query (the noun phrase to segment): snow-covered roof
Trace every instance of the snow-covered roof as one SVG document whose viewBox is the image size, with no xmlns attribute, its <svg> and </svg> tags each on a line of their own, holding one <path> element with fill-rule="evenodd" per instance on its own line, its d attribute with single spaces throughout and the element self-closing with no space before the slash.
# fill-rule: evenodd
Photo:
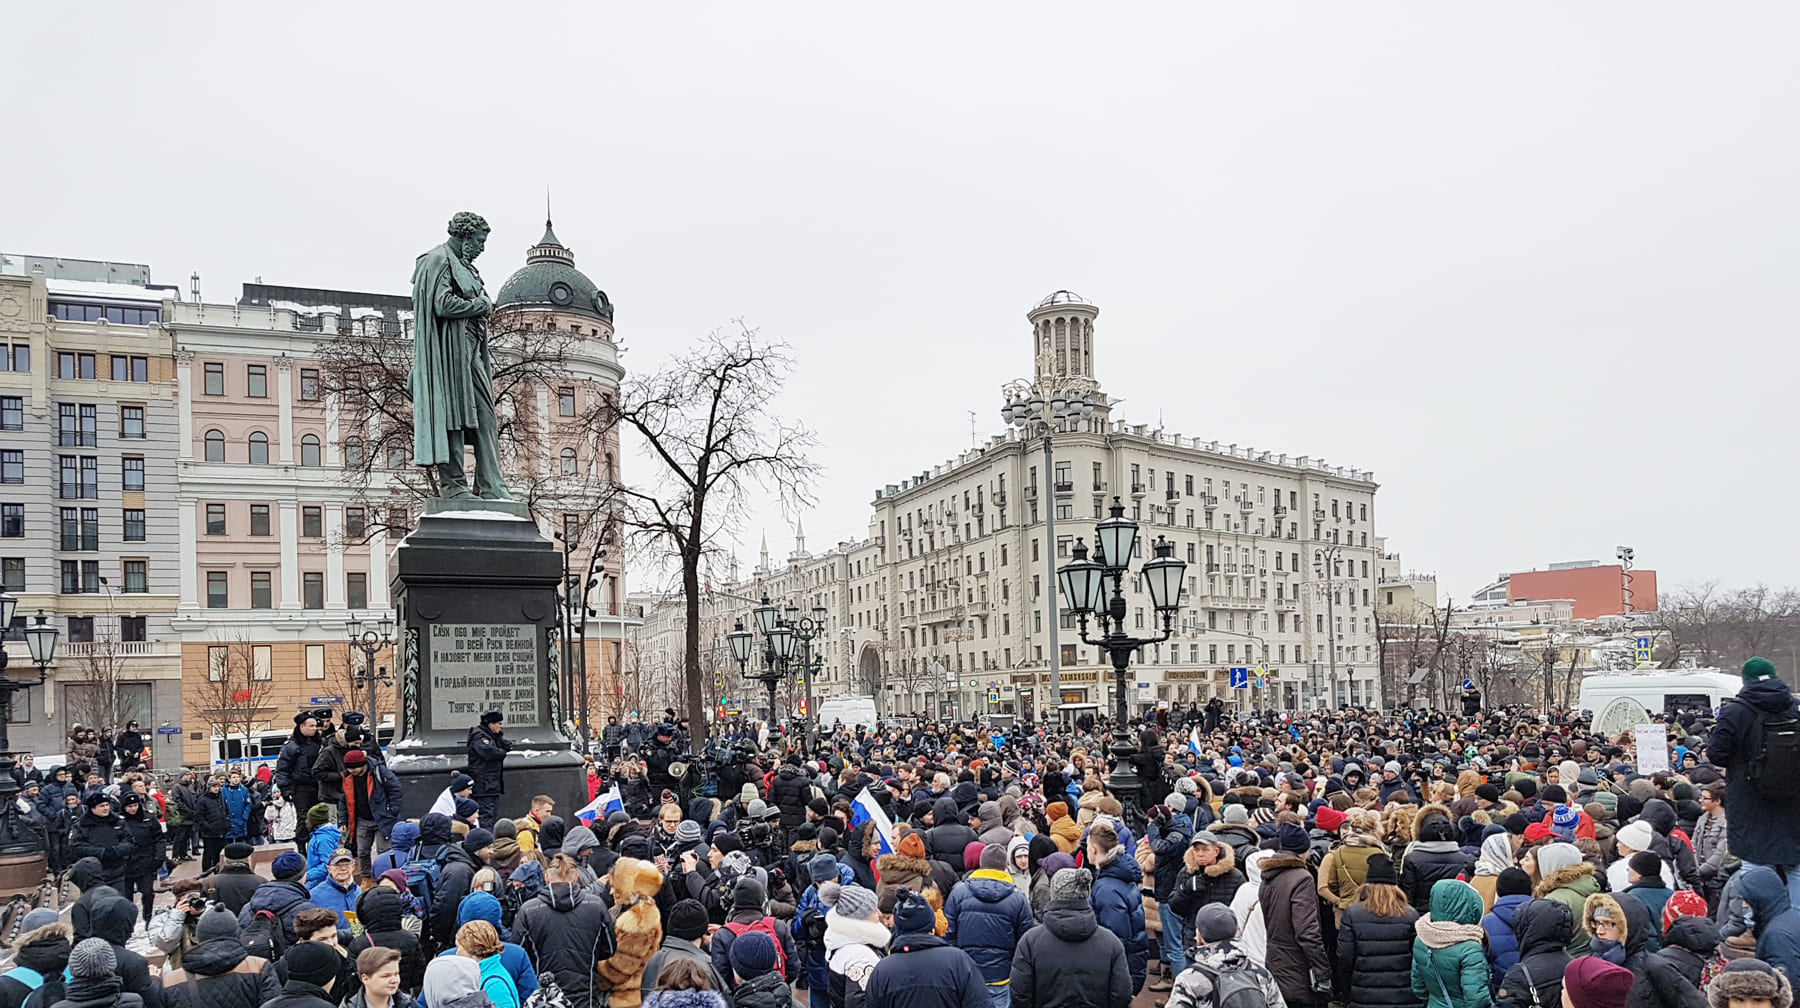
<svg viewBox="0 0 1800 1008">
<path fill-rule="evenodd" d="M 75 297 L 144 302 L 158 304 L 165 300 L 181 300 L 176 290 L 153 289 L 135 285 L 45 278 L 49 294 Z"/>
</svg>

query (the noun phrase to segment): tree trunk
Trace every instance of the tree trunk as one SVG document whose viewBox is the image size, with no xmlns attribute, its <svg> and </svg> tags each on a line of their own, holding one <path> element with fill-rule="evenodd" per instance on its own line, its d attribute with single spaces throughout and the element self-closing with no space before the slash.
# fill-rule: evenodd
<svg viewBox="0 0 1800 1008">
<path fill-rule="evenodd" d="M 700 556 L 698 519 L 696 519 L 687 544 L 681 551 L 685 614 L 684 681 L 686 688 L 686 711 L 690 724 L 690 751 L 698 755 L 703 749 L 709 731 L 704 700 L 700 654 Z M 701 509 L 697 506 L 695 510 L 696 517 Z"/>
</svg>

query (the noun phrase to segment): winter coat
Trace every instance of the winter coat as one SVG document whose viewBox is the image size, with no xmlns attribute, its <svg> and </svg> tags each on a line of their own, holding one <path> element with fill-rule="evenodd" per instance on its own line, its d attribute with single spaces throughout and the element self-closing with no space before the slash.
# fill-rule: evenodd
<svg viewBox="0 0 1800 1008">
<path fill-rule="evenodd" d="M 778 972 L 772 971 L 737 985 L 733 990 L 733 998 L 736 1008 L 793 1008 L 794 998 L 791 990 Z"/>
<path fill-rule="evenodd" d="M 1451 880 L 1434 885 L 1430 899 L 1430 915 L 1417 923 L 1418 937 L 1414 940 L 1411 976 L 1412 991 L 1431 1008 L 1484 1008 L 1491 1004 L 1490 974 L 1480 935 L 1481 902 L 1479 894 L 1468 884 Z"/>
<path fill-rule="evenodd" d="M 891 939 L 888 929 L 879 922 L 842 917 L 834 911 L 827 914 L 825 941 L 829 978 L 829 995 L 832 1008 L 863 1008 L 866 1002 L 868 985 L 874 970 L 884 955 Z"/>
<path fill-rule="evenodd" d="M 95 937 L 101 938 L 113 946 L 116 965 L 116 976 L 123 981 L 123 990 L 141 996 L 145 1008 L 162 1008 L 161 985 L 150 973 L 148 961 L 141 955 L 126 948 L 138 920 L 138 911 L 131 901 L 121 898 L 100 901 L 93 907 L 89 923 Z"/>
<path fill-rule="evenodd" d="M 1264 858 L 1261 863 L 1262 881 L 1259 898 L 1262 917 L 1266 930 L 1265 966 L 1274 976 L 1288 1005 L 1295 1006 L 1315 1003 L 1314 984 L 1329 985 L 1330 965 L 1326 954 L 1320 917 L 1320 901 L 1305 857 L 1280 851 Z"/>
<path fill-rule="evenodd" d="M 1652 931 L 1645 908 L 1638 901 L 1626 899 L 1611 893 L 1598 893 L 1588 898 L 1584 916 L 1592 916 L 1602 907 L 1610 911 L 1614 918 L 1623 922 L 1624 937 L 1618 947 L 1594 937 L 1590 943 L 1590 954 L 1603 957 L 1636 973 L 1641 973 L 1647 964 Z"/>
<path fill-rule="evenodd" d="M 327 877 L 328 861 L 338 848 L 345 846 L 341 828 L 333 823 L 326 823 L 311 832 L 307 843 L 306 854 L 307 862 L 305 879 L 308 886 L 316 884 Z"/>
<path fill-rule="evenodd" d="M 279 995 L 280 987 L 272 970 L 265 971 L 267 960 L 249 955 L 242 942 L 235 938 L 216 938 L 199 943 L 184 953 L 180 968 L 164 974 L 162 979 L 165 1008 L 253 1008 Z"/>
<path fill-rule="evenodd" d="M 205 892 L 209 899 L 216 899 L 225 905 L 234 915 L 240 912 L 260 886 L 267 880 L 253 871 L 247 862 L 235 861 L 223 861 L 213 874 L 205 880 Z"/>
<path fill-rule="evenodd" d="M 711 987 L 709 993 L 729 990 L 729 986 L 717 972 L 708 953 L 690 940 L 665 935 L 659 949 L 647 962 L 644 969 L 641 989 L 647 1006 L 652 1004 L 651 996 L 663 967 L 678 960 L 685 960 L 693 962 L 707 970 Z"/>
<path fill-rule="evenodd" d="M 1567 950 L 1571 957 L 1588 954 L 1590 937 L 1583 922 L 1586 898 L 1600 890 L 1595 867 L 1588 862 L 1579 862 L 1555 871 L 1540 881 L 1533 890 L 1537 898 L 1547 898 L 1561 903 L 1570 910 L 1574 923 L 1572 934 Z"/>
<path fill-rule="evenodd" d="M 1513 919 L 1513 929 L 1518 938 L 1519 958 L 1501 978 L 1495 996 L 1496 1008 L 1557 1008 L 1560 1002 L 1564 972 L 1571 958 L 1566 949 L 1576 925 L 1567 906 L 1555 900 L 1535 899 L 1518 908 Z"/>
<path fill-rule="evenodd" d="M 125 877 L 126 859 L 132 853 L 130 844 L 125 836 L 122 819 L 115 810 L 104 817 L 97 816 L 92 809 L 86 809 L 71 830 L 69 842 L 69 856 L 73 859 L 92 857 L 98 860 L 102 868 L 102 880 L 109 885 Z"/>
<path fill-rule="evenodd" d="M 1401 862 L 1401 885 L 1415 909 L 1422 914 L 1428 911 L 1433 885 L 1442 879 L 1469 878 L 1474 877 L 1474 857 L 1465 851 L 1451 836 L 1452 826 L 1448 811 L 1443 805 L 1426 805 L 1418 815 L 1415 828 L 1420 839 L 1407 846 Z"/>
<path fill-rule="evenodd" d="M 1791 908 L 1788 890 L 1770 868 L 1760 867 L 1743 869 L 1736 877 L 1738 892 L 1753 914 L 1756 934 L 1756 957 L 1786 971 L 1790 977 L 1800 977 L 1800 911 Z"/>
<path fill-rule="evenodd" d="M 1493 909 L 1482 918 L 1481 924 L 1488 937 L 1487 945 L 1493 983 L 1497 985 L 1511 967 L 1518 962 L 1520 955 L 1520 944 L 1515 927 L 1516 915 L 1520 908 L 1531 901 L 1531 896 L 1518 894 L 1498 898 L 1494 904 Z"/>
<path fill-rule="evenodd" d="M 280 995 L 264 1003 L 263 1008 L 336 1008 L 332 998 L 321 987 L 291 978 L 284 983 Z"/>
<path fill-rule="evenodd" d="M 1660 934 L 1663 911 L 1673 892 L 1663 883 L 1663 879 L 1659 876 L 1654 878 L 1635 883 L 1625 890 L 1622 896 L 1635 898 L 1644 905 L 1648 913 L 1653 933 Z"/>
<path fill-rule="evenodd" d="M 871 972 L 865 1002 L 871 1008 L 966 1008 L 990 1003 L 987 989 L 976 966 L 966 953 L 948 944 L 944 938 L 929 934 L 908 933 L 895 937 L 890 953 Z"/>
<path fill-rule="evenodd" d="M 164 836 L 161 822 L 148 812 L 141 811 L 137 817 L 120 817 L 121 834 L 130 849 L 123 861 L 122 878 L 140 878 L 155 874 L 162 866 L 164 859 Z"/>
<path fill-rule="evenodd" d="M 1153 871 L 1155 897 L 1160 902 L 1167 902 L 1171 899 L 1177 878 L 1183 868 L 1183 857 L 1193 834 L 1191 819 L 1183 813 L 1175 813 L 1165 828 L 1153 823 L 1148 826 L 1145 838 L 1155 856 L 1155 865 Z"/>
<path fill-rule="evenodd" d="M 880 911 L 891 913 L 899 890 L 910 889 L 923 895 L 926 888 L 936 889 L 930 862 L 926 859 L 913 857 L 895 851 L 878 857 L 876 861 L 876 870 L 879 880 L 876 890 Z"/>
<path fill-rule="evenodd" d="M 934 803 L 932 811 L 934 823 L 923 836 L 928 858 L 959 867 L 963 864 L 963 853 L 969 844 L 979 841 L 974 831 L 966 825 L 953 799 L 943 798 Z"/>
<path fill-rule="evenodd" d="M 227 836 L 235 838 L 244 838 L 250 835 L 250 818 L 254 801 L 250 789 L 243 785 L 232 786 L 228 783 L 221 790 L 221 795 L 226 807 L 229 822 Z"/>
<path fill-rule="evenodd" d="M 1749 864 L 1784 865 L 1800 864 L 1800 804 L 1762 799 L 1746 771 L 1759 753 L 1756 744 L 1763 719 L 1796 716 L 1796 701 L 1788 686 L 1778 678 L 1766 678 L 1745 684 L 1734 699 L 1723 704 L 1706 747 L 1713 764 L 1726 771 L 1727 840 L 1731 853 Z"/>
<path fill-rule="evenodd" d="M 281 923 L 286 942 L 291 944 L 297 940 L 294 930 L 294 916 L 301 910 L 312 908 L 309 891 L 297 881 L 272 880 L 265 882 L 254 891 L 249 900 L 238 913 L 240 931 L 247 927 L 258 911 L 269 910 Z"/>
<path fill-rule="evenodd" d="M 1214 1003 L 1213 977 L 1249 972 L 1257 977 L 1263 1000 L 1271 1008 L 1285 1008 L 1285 1001 L 1272 976 L 1263 968 L 1256 965 L 1233 940 L 1217 943 L 1208 943 L 1193 950 L 1191 964 L 1176 978 L 1167 1004 L 1169 1008 L 1210 1008 Z"/>
<path fill-rule="evenodd" d="M 406 914 L 405 897 L 378 884 L 362 895 L 356 909 L 364 933 L 346 945 L 346 954 L 352 961 L 361 950 L 375 946 L 392 948 L 401 953 L 400 968 L 401 989 L 419 991 L 426 963 L 418 936 L 404 928 L 403 921 Z"/>
<path fill-rule="evenodd" d="M 1185 921 L 1191 921 L 1195 913 L 1203 906 L 1214 904 L 1230 904 L 1245 880 L 1244 874 L 1236 867 L 1236 859 L 1231 846 L 1220 845 L 1218 860 L 1196 872 L 1191 870 L 1183 863 L 1168 901 L 1178 915 Z M 1161 869 L 1161 856 L 1158 855 L 1158 869 Z"/>
<path fill-rule="evenodd" d="M 570 1008 L 590 1008 L 596 992 L 594 963 L 611 957 L 617 945 L 611 916 L 600 899 L 570 884 L 556 883 L 522 906 L 514 921 L 514 933 L 540 972 L 551 972 L 568 1000 Z"/>
<path fill-rule="evenodd" d="M 0 974 L 0 1008 L 21 1008 L 34 991 L 41 991 L 40 1002 L 50 1004 L 62 998 L 62 978 L 73 944 L 73 929 L 68 923 L 57 921 L 21 935 L 15 943 L 14 968 L 35 971 L 40 979 L 35 988 L 12 976 Z"/>
<path fill-rule="evenodd" d="M 1344 909 L 1337 933 L 1337 957 L 1338 987 L 1348 1008 L 1417 1008 L 1423 1002 L 1412 992 L 1409 976 L 1415 925 L 1419 915 L 1409 906 L 1395 917 L 1378 917 L 1364 903 L 1354 903 Z"/>
<path fill-rule="evenodd" d="M 1010 874 L 1002 870 L 978 869 L 954 887 L 943 907 L 948 924 L 947 939 L 970 956 L 980 970 L 985 984 L 1003 983 L 1008 979 L 1013 953 L 1022 937 L 1035 923 L 1027 897 L 1014 885 Z"/>
<path fill-rule="evenodd" d="M 467 772 L 474 779 L 473 794 L 480 797 L 496 796 L 503 793 L 503 773 L 506 754 L 515 744 L 485 725 L 478 725 L 469 729 L 466 747 L 468 758 Z"/>
<path fill-rule="evenodd" d="M 309 892 L 312 903 L 319 908 L 332 910 L 337 913 L 340 927 L 349 928 L 348 914 L 355 911 L 363 890 L 353 881 L 346 887 L 337 883 L 335 879 L 328 877 L 310 888 Z"/>
<path fill-rule="evenodd" d="M 811 796 L 811 784 L 804 772 L 794 764 L 783 764 L 776 772 L 769 787 L 769 801 L 780 810 L 780 822 L 784 829 L 792 831 L 805 822 L 806 808 Z"/>
<path fill-rule="evenodd" d="M 1097 867 L 1090 901 L 1099 924 L 1119 937 L 1125 949 L 1131 973 L 1134 993 L 1142 987 L 1147 974 L 1148 941 L 1141 889 L 1142 871 L 1121 845 L 1114 850 L 1112 859 Z"/>
<path fill-rule="evenodd" d="M 1719 940 L 1717 929 L 1706 917 L 1685 916 L 1671 922 L 1661 948 L 1648 957 L 1643 971 L 1633 985 L 1626 1008 L 1705 1008 L 1707 999 L 1700 989 L 1702 972 L 1715 951 Z"/>
<path fill-rule="evenodd" d="M 445 846 L 438 888 L 424 932 L 443 949 L 454 945 L 454 934 L 457 927 L 456 916 L 462 900 L 469 894 L 474 874 L 480 867 L 459 842 Z"/>
<path fill-rule="evenodd" d="M 322 737 L 316 733 L 310 738 L 303 735 L 296 726 L 278 754 L 272 779 L 274 786 L 293 800 L 293 795 L 298 792 L 316 800 L 317 787 L 313 769 L 323 742 Z"/>
<path fill-rule="evenodd" d="M 1127 1008 L 1136 990 L 1123 944 L 1111 931 L 1099 926 L 1091 906 L 1051 903 L 1045 909 L 1043 922 L 1030 929 L 1020 941 L 1012 959 L 1010 988 L 1013 1005 L 1028 1008 Z"/>
<path fill-rule="evenodd" d="M 53 1008 L 145 1008 L 145 1003 L 139 994 L 122 992 L 119 979 L 114 976 L 87 979 L 69 979 L 64 985 L 62 999 L 54 1003 Z"/>
<path fill-rule="evenodd" d="M 213 794 L 209 789 L 201 794 L 195 806 L 194 824 L 197 832 L 202 838 L 221 839 L 229 835 L 231 826 L 229 810 L 222 792 Z"/>
</svg>

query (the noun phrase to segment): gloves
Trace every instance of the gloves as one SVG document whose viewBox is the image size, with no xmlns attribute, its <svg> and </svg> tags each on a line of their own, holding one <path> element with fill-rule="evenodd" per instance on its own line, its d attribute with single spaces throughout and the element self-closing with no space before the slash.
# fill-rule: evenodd
<svg viewBox="0 0 1800 1008">
<path fill-rule="evenodd" d="M 1710 863 L 1706 863 L 1699 866 L 1698 871 L 1698 877 L 1704 881 L 1712 881 L 1718 874 L 1718 868 L 1714 865 Z"/>
</svg>

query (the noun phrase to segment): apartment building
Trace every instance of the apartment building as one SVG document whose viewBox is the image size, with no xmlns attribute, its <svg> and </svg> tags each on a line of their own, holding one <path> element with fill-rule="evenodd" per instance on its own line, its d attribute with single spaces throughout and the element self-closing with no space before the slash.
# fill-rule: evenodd
<svg viewBox="0 0 1800 1008">
<path fill-rule="evenodd" d="M 147 265 L 7 254 L 0 256 L 0 589 L 20 600 L 13 627 L 3 628 L 14 680 L 32 670 L 18 629 L 41 613 L 62 632 L 52 680 L 14 695 L 8 730 L 14 751 L 60 757 L 70 725 L 137 719 L 154 738 L 157 757 L 178 758 L 178 739 L 155 728 L 181 724 L 180 648 L 173 624 L 182 556 L 177 535 L 176 436 L 179 412 L 171 339 L 159 322 L 178 291 L 152 285 Z"/>
</svg>

